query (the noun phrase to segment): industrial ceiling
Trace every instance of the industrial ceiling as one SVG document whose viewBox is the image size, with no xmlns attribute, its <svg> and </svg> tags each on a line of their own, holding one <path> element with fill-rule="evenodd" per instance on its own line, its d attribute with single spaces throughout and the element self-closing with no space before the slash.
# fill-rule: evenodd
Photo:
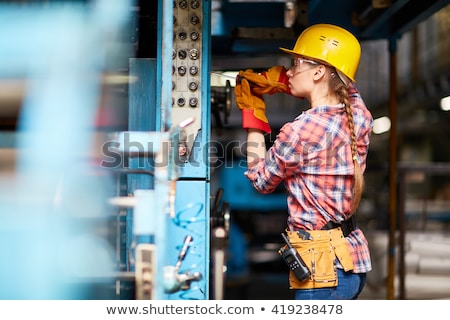
<svg viewBox="0 0 450 320">
<path fill-rule="evenodd" d="M 351 0 L 344 1 L 328 0 L 273 0 L 213 0 L 212 11 L 212 47 L 213 53 L 229 54 L 247 52 L 278 51 L 279 46 L 287 45 L 291 46 L 298 35 L 306 26 L 317 23 L 330 23 L 342 26 L 356 35 L 360 41 L 382 39 L 389 39 L 399 37 L 450 3 L 449 0 Z"/>
</svg>

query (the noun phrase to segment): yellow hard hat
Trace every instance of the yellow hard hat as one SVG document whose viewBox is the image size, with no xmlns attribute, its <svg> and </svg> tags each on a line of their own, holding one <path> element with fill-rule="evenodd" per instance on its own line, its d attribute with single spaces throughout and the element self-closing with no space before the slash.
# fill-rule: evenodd
<svg viewBox="0 0 450 320">
<path fill-rule="evenodd" d="M 290 54 L 299 55 L 322 61 L 334 67 L 355 82 L 355 77 L 359 64 L 361 52 L 361 48 L 359 43 L 355 36 L 348 31 L 338 26 L 327 24 L 317 24 L 309 27 L 300 34 L 293 49 L 279 48 Z"/>
</svg>

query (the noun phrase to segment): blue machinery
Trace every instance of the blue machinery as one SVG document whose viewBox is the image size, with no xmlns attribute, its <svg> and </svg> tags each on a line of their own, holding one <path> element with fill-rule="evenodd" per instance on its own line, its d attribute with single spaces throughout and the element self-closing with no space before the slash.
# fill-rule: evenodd
<svg viewBox="0 0 450 320">
<path fill-rule="evenodd" d="M 142 184 L 142 177 L 132 175 L 128 176 L 128 192 L 143 199 L 145 210 L 135 206 L 133 214 L 127 214 L 127 227 L 133 226 L 131 237 L 127 237 L 127 249 L 131 251 L 127 258 L 136 257 L 135 264 L 136 294 L 139 299 L 209 299 L 210 211 L 210 177 L 208 161 L 208 146 L 210 126 L 209 87 L 202 84 L 209 83 L 209 66 L 210 4 L 206 1 L 194 0 L 177 2 L 165 1 L 158 6 L 158 28 L 162 32 L 158 37 L 158 55 L 161 59 L 136 59 L 131 61 L 130 77 L 138 79 L 153 77 L 149 87 L 143 87 L 141 82 L 130 84 L 129 130 L 137 130 L 126 133 L 130 141 L 145 146 L 151 141 L 151 146 L 161 147 L 146 151 L 153 153 L 154 175 L 150 182 L 154 186 L 152 190 Z M 130 163 L 130 169 L 140 169 L 139 154 Z M 153 101 L 146 100 L 142 90 L 157 93 Z M 156 130 L 150 134 L 160 141 L 153 141 L 145 131 Z M 139 219 L 148 223 L 132 223 L 132 219 Z M 155 117 L 147 117 L 153 108 Z M 133 269 L 133 262 L 128 259 L 127 264 Z M 150 237 L 148 241 L 139 242 L 146 237 Z M 126 153 L 134 150 L 120 150 Z"/>
<path fill-rule="evenodd" d="M 0 40 L 2 44 L 0 76 L 7 81 L 18 79 L 24 84 L 25 90 L 16 134 L 2 135 L 2 144 L 20 149 L 14 178 L 0 181 L 0 242 L 9 244 L 3 258 L 8 262 L 0 267 L 0 299 L 87 299 L 91 298 L 182 299 L 210 299 L 210 236 L 210 176 L 208 162 L 208 146 L 210 126 L 209 91 L 209 68 L 210 2 L 201 0 L 181 1 L 158 1 L 158 55 L 161 59 L 135 58 L 129 59 L 128 130 L 109 133 L 100 147 L 93 144 L 96 134 L 92 127 L 102 93 L 102 76 L 120 66 L 119 57 L 128 53 L 129 48 L 116 48 L 118 36 L 127 25 L 132 1 L 125 1 L 57 4 L 0 7 Z M 114 241 L 108 241 L 105 229 L 111 221 L 117 230 Z M 102 148 L 100 159 L 90 155 L 93 148 Z M 224 239 L 226 230 L 221 230 L 217 238 Z M 215 289 L 214 297 L 220 298 L 220 289 Z M 99 161 L 100 166 L 90 166 L 91 161 Z"/>
</svg>

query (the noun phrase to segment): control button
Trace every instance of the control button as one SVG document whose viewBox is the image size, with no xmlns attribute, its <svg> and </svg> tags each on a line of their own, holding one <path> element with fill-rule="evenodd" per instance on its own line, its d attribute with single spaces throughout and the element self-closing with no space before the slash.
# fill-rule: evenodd
<svg viewBox="0 0 450 320">
<path fill-rule="evenodd" d="M 190 23 L 193 25 L 197 25 L 200 21 L 200 18 L 196 15 L 192 15 L 190 19 Z"/>
<path fill-rule="evenodd" d="M 195 91 L 198 89 L 198 85 L 197 82 L 193 82 L 195 81 L 189 83 L 189 88 L 191 91 Z"/>
<path fill-rule="evenodd" d="M 194 108 L 196 107 L 198 103 L 198 99 L 194 97 L 193 97 L 189 99 L 189 106 Z"/>
<path fill-rule="evenodd" d="M 200 36 L 198 32 L 194 31 L 195 32 L 191 32 L 190 37 L 192 41 L 196 41 L 198 40 Z"/>
<path fill-rule="evenodd" d="M 185 66 L 182 66 L 178 67 L 178 74 L 182 76 L 186 74 L 186 70 L 187 71 Z"/>
<path fill-rule="evenodd" d="M 184 106 L 186 102 L 185 99 L 186 98 L 181 97 L 179 98 L 178 98 L 177 102 L 178 106 L 182 107 L 183 106 Z"/>
<path fill-rule="evenodd" d="M 191 66 L 189 69 L 190 76 L 191 75 L 196 75 L 198 72 L 198 67 L 196 66 Z"/>
<path fill-rule="evenodd" d="M 189 55 L 192 60 L 195 60 L 199 58 L 199 53 L 198 49 L 194 48 L 190 50 L 189 51 Z"/>
<path fill-rule="evenodd" d="M 179 2 L 179 8 L 184 9 L 186 9 L 188 5 L 186 0 L 182 0 L 180 1 Z"/>
<path fill-rule="evenodd" d="M 183 31 L 181 31 L 180 33 L 179 31 L 178 38 L 181 40 L 185 40 L 187 37 L 187 33 Z"/>
<path fill-rule="evenodd" d="M 185 59 L 187 57 L 187 53 L 186 50 L 182 49 L 178 51 L 178 57 L 181 59 Z"/>
<path fill-rule="evenodd" d="M 199 8 L 200 4 L 200 1 L 198 0 L 192 0 L 191 3 L 191 7 L 192 9 L 196 9 Z"/>
</svg>

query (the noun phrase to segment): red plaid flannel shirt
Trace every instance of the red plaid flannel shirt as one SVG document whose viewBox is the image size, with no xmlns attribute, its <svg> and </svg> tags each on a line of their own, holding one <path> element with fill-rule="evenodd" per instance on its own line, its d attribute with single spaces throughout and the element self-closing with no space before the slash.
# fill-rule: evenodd
<svg viewBox="0 0 450 320">
<path fill-rule="evenodd" d="M 252 163 L 245 174 L 258 192 L 266 194 L 273 192 L 280 183 L 284 182 L 287 192 L 287 200 L 289 215 L 287 223 L 290 230 L 319 230 L 329 221 L 341 222 L 350 217 L 352 202 L 352 178 L 354 171 L 350 145 L 350 131 L 347 117 L 343 104 L 331 106 L 319 106 L 304 112 L 293 121 L 286 124 L 281 128 L 273 145 L 268 151 L 265 158 L 256 163 Z M 352 85 L 349 89 L 350 98 L 357 139 L 358 160 L 363 170 L 365 170 L 370 135 L 372 130 L 373 118 L 356 88 Z M 367 240 L 361 230 L 357 228 L 347 238 L 354 265 L 354 273 L 371 271 L 371 263 Z"/>
</svg>

